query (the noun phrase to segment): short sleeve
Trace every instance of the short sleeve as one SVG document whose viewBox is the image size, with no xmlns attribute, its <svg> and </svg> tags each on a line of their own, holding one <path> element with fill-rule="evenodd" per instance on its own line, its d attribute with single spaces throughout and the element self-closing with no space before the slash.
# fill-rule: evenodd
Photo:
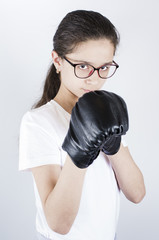
<svg viewBox="0 0 159 240">
<path fill-rule="evenodd" d="M 60 147 L 57 142 L 57 138 L 56 134 L 53 129 L 48 127 L 47 123 L 43 122 L 43 124 L 39 124 L 34 118 L 32 118 L 30 111 L 23 116 L 23 117 L 21 122 L 19 140 L 19 170 L 27 170 L 34 167 L 50 164 L 56 164 L 61 165 L 61 154 Z"/>
</svg>

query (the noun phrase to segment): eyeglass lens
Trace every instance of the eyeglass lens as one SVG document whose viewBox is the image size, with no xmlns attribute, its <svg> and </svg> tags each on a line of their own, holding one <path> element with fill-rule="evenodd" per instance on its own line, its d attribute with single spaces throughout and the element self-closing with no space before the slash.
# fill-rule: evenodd
<svg viewBox="0 0 159 240">
<path fill-rule="evenodd" d="M 75 69 L 75 73 L 77 77 L 82 78 L 86 78 L 90 76 L 94 73 L 95 70 L 94 69 L 91 65 L 87 65 L 83 64 L 84 65 L 76 65 Z M 116 70 L 116 66 L 114 65 L 105 65 L 101 67 L 98 71 L 98 73 L 100 77 L 105 79 L 110 77 L 114 74 Z"/>
</svg>

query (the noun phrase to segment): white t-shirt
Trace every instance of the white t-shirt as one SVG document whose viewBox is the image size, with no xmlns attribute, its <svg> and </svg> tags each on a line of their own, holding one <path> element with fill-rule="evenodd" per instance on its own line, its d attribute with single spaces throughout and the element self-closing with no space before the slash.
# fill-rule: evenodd
<svg viewBox="0 0 159 240">
<path fill-rule="evenodd" d="M 79 210 L 75 220 L 69 233 L 65 235 L 58 234 L 50 229 L 46 221 L 38 191 L 33 177 L 33 179 L 37 211 L 36 222 L 36 227 L 37 231 L 46 237 L 55 240 L 65 239 L 70 240 L 114 240 L 118 217 L 120 200 L 119 191 L 114 173 L 106 155 L 102 151 L 97 158 L 88 168 L 85 176 L 82 193 Z M 19 170 L 27 170 L 34 167 L 50 164 L 58 164 L 62 167 L 64 164 L 67 153 L 61 147 L 69 126 L 70 117 L 71 115 L 64 110 L 60 105 L 53 100 L 39 108 L 29 111 L 24 115 L 21 123 L 20 134 L 19 159 Z"/>
</svg>

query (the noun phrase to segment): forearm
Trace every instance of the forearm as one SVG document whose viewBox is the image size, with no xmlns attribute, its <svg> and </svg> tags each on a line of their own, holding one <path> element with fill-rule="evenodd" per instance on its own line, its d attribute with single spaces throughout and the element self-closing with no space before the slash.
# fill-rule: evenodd
<svg viewBox="0 0 159 240">
<path fill-rule="evenodd" d="M 84 178 L 86 170 L 87 169 L 81 169 L 76 167 L 71 160 L 68 155 L 67 158 L 58 180 L 54 188 L 46 200 L 44 210 L 45 208 L 45 213 L 49 226 L 55 231 L 62 234 L 66 234 L 69 230 L 73 223 L 78 211 L 81 197 Z"/>
<path fill-rule="evenodd" d="M 129 151 L 127 147 L 123 147 L 122 143 L 121 146 L 119 150 L 115 155 L 109 156 L 108 157 L 109 159 L 116 176 L 119 186 L 122 191 L 127 198 L 131 201 L 135 203 L 137 203 L 141 201 L 145 195 L 145 188 L 143 176 L 141 172 L 133 160 Z"/>
</svg>

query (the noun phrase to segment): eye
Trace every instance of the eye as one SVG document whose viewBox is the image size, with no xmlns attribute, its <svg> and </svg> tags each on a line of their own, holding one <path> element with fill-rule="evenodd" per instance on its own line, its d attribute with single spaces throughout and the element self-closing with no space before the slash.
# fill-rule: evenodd
<svg viewBox="0 0 159 240">
<path fill-rule="evenodd" d="M 111 67 L 107 65 L 105 65 L 100 68 L 102 71 L 105 71 L 109 69 Z"/>
<path fill-rule="evenodd" d="M 89 67 L 89 65 L 83 64 L 79 65 L 78 64 L 78 68 L 81 70 L 87 70 Z"/>
</svg>

